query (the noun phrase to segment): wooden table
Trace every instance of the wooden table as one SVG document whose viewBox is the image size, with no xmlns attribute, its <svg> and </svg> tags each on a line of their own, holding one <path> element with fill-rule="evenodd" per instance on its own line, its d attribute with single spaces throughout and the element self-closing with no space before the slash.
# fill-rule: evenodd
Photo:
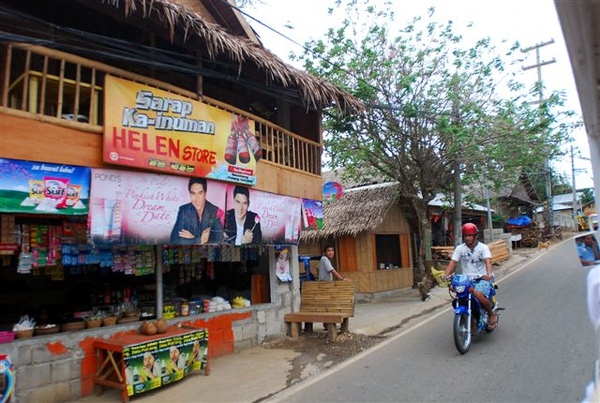
<svg viewBox="0 0 600 403">
<path fill-rule="evenodd" d="M 129 397 L 182 379 L 190 372 L 196 370 L 204 370 L 206 375 L 209 375 L 208 348 L 208 331 L 204 329 L 170 326 L 166 333 L 149 336 L 136 333 L 119 335 L 106 340 L 98 340 L 94 342 L 94 347 L 96 359 L 96 368 L 93 380 L 96 394 L 101 396 L 104 386 L 120 389 L 123 402 L 129 401 Z"/>
</svg>

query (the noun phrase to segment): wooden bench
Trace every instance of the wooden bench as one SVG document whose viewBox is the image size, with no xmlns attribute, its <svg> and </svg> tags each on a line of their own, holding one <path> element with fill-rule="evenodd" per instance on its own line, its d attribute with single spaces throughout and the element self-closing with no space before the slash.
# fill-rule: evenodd
<svg viewBox="0 0 600 403">
<path fill-rule="evenodd" d="M 290 337 L 295 338 L 299 337 L 301 324 L 304 323 L 304 332 L 313 332 L 313 323 L 323 323 L 327 325 L 329 340 L 335 341 L 337 334 L 336 325 L 340 322 L 342 334 L 348 332 L 349 326 L 348 322 L 349 318 L 354 316 L 355 298 L 355 285 L 353 281 L 345 280 L 347 281 L 306 281 L 302 283 L 301 300 L 301 304 L 299 312 L 286 314 L 284 318 L 285 322 L 290 324 Z"/>
</svg>

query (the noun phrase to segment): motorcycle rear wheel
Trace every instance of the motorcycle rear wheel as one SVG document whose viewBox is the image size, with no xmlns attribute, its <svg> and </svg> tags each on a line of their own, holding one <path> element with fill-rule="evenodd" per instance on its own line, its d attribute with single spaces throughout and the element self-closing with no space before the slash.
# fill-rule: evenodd
<svg viewBox="0 0 600 403">
<path fill-rule="evenodd" d="M 471 332 L 468 330 L 469 317 L 466 313 L 462 313 L 464 314 L 455 315 L 454 320 L 454 339 L 455 345 L 458 350 L 461 354 L 466 354 L 469 350 L 471 344 L 472 338 Z"/>
</svg>

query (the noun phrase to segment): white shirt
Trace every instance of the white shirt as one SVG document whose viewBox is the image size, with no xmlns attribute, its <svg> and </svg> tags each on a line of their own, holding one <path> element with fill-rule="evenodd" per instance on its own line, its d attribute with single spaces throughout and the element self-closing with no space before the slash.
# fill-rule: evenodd
<svg viewBox="0 0 600 403">
<path fill-rule="evenodd" d="M 331 281 L 333 280 L 333 276 L 331 272 L 334 268 L 331 263 L 331 262 L 327 256 L 322 256 L 320 261 L 318 267 L 319 280 L 326 281 Z"/>
<path fill-rule="evenodd" d="M 492 257 L 491 252 L 488 246 L 478 241 L 477 244 L 472 250 L 464 243 L 456 247 L 452 256 L 451 259 L 461 264 L 463 274 L 475 276 L 482 276 L 487 274 L 484 259 Z"/>
</svg>

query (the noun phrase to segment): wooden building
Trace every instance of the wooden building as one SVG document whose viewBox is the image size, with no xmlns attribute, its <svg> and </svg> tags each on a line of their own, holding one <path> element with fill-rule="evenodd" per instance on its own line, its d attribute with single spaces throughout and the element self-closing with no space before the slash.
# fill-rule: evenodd
<svg viewBox="0 0 600 403">
<path fill-rule="evenodd" d="M 144 172 L 143 168 L 117 167 L 110 161 L 118 156 L 104 153 L 107 118 L 115 100 L 106 90 L 109 79 L 123 80 L 133 86 L 169 94 L 167 101 L 156 99 L 152 105 L 155 110 L 193 102 L 197 105 L 252 121 L 260 149 L 256 151 L 251 189 L 282 196 L 322 200 L 321 158 L 323 147 L 321 116 L 323 109 L 333 106 L 350 113 L 364 110 L 359 101 L 332 85 L 288 65 L 264 48 L 233 2 L 217 0 L 61 0 L 35 1 L 1 0 L 0 7 L 3 39 L 0 49 L 0 160 L 22 161 L 99 169 L 118 169 L 128 173 Z M 134 323 L 20 340 L 4 345 L 3 351 L 13 356 L 17 370 L 15 398 L 21 401 L 75 401 L 93 391 L 94 359 L 94 340 L 133 330 L 139 325 Z M 205 313 L 185 318 L 185 324 L 209 330 L 209 356 L 223 355 L 261 343 L 266 336 L 286 334 L 283 315 L 299 304 L 299 282 L 282 283 L 277 280 L 272 269 L 275 259 L 273 246 L 263 245 L 265 252 L 260 276 L 252 280 L 253 294 L 262 296 L 250 307 L 232 311 Z M 41 216 L 13 215 L 2 228 L 2 239 L 13 239 L 10 250 L 3 248 L 1 288 L 6 291 L 0 301 L 4 313 L 26 287 L 11 285 L 22 280 L 15 270 L 21 246 L 17 242 L 12 225 L 20 221 L 37 222 Z M 141 130 L 125 144 L 135 148 L 166 153 L 167 139 L 148 144 Z M 290 263 L 297 279 L 297 247 L 292 246 Z M 40 373 L 42 366 L 46 377 L 29 377 L 30 373 Z M 30 280 L 47 279 L 43 274 Z M 45 214 L 44 220 L 55 219 Z"/>
<path fill-rule="evenodd" d="M 343 274 L 357 283 L 357 292 L 367 298 L 400 289 L 413 286 L 413 243 L 412 230 L 401 206 L 398 186 L 388 183 L 383 183 L 345 190 L 341 198 L 334 201 L 324 203 L 323 212 L 323 229 L 316 231 L 303 231 L 299 251 L 300 255 L 320 256 L 324 246 L 330 244 L 336 246 L 336 266 Z M 317 262 L 313 261 L 312 266 L 314 274 Z"/>
</svg>

